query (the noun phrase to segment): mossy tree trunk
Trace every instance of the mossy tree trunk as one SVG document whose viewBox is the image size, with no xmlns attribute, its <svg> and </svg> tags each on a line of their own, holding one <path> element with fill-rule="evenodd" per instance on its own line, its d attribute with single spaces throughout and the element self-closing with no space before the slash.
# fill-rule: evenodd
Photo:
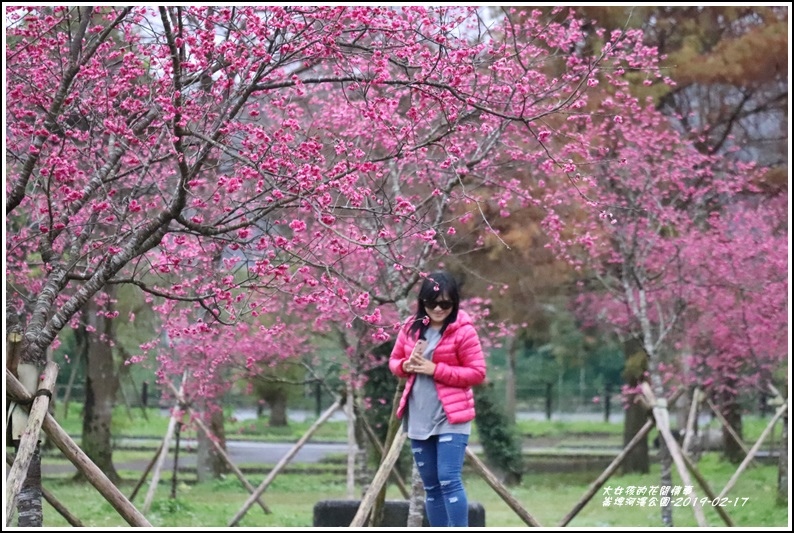
<svg viewBox="0 0 794 533">
<path fill-rule="evenodd" d="M 507 340 L 507 365 L 505 379 L 506 394 L 505 403 L 505 415 L 509 423 L 516 424 L 516 384 L 517 350 L 518 340 L 515 336 Z"/>
<path fill-rule="evenodd" d="M 626 340 L 623 346 L 625 357 L 625 363 L 622 375 L 625 382 L 629 387 L 636 387 L 640 382 L 648 368 L 647 356 L 640 342 L 635 339 Z M 627 446 L 648 420 L 648 414 L 645 407 L 638 403 L 633 402 L 630 397 L 624 418 L 623 445 Z M 621 466 L 622 473 L 637 473 L 646 474 L 650 472 L 649 449 L 647 435 L 626 456 Z"/>
<path fill-rule="evenodd" d="M 725 420 L 739 438 L 743 438 L 741 407 L 738 402 L 735 395 L 729 392 L 725 392 L 719 400 L 717 406 Z M 727 427 L 722 426 L 724 457 L 733 464 L 740 464 L 744 459 L 746 454 L 740 443 L 738 443 Z"/>
<path fill-rule="evenodd" d="M 221 478 L 222 475 L 229 473 L 230 469 L 207 435 L 202 431 L 197 431 L 197 478 L 199 482 L 203 482 Z M 213 435 L 218 440 L 221 447 L 226 451 L 226 443 L 224 425 L 224 415 L 222 410 L 213 410 L 209 416 L 209 420 L 206 425 Z"/>
<path fill-rule="evenodd" d="M 778 477 L 777 503 L 780 505 L 786 505 L 788 501 L 789 476 L 788 471 L 788 410 L 781 416 L 782 431 L 779 450 Z"/>
<path fill-rule="evenodd" d="M 103 336 L 107 339 L 114 338 L 112 320 L 98 314 L 96 305 L 92 301 L 87 304 L 83 313 L 84 325 L 78 337 L 78 342 L 86 357 L 86 381 L 81 445 L 84 452 L 107 476 L 114 484 L 119 482 L 120 478 L 113 464 L 112 429 L 113 410 L 116 399 L 116 394 L 120 385 L 113 357 L 113 351 L 109 343 L 98 337 Z M 83 478 L 78 472 L 77 479 Z"/>
<path fill-rule="evenodd" d="M 288 421 L 287 408 L 288 402 L 287 393 L 282 394 L 274 394 L 268 398 L 268 403 L 270 407 L 270 411 L 269 426 L 274 427 L 283 427 L 288 426 Z"/>
<path fill-rule="evenodd" d="M 650 471 L 649 448 L 647 436 L 639 442 L 626 456 L 624 460 L 621 464 L 622 473 L 639 473 L 646 474 Z M 623 442 L 625 447 L 628 444 L 648 420 L 648 415 L 644 407 L 638 404 L 631 404 L 624 412 L 624 421 Z"/>
</svg>

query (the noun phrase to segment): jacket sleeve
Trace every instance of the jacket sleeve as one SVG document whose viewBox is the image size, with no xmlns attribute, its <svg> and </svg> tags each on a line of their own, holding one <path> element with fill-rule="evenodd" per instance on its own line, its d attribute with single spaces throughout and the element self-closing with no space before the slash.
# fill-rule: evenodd
<svg viewBox="0 0 794 533">
<path fill-rule="evenodd" d="M 464 330 L 460 331 L 461 337 L 456 348 L 459 365 L 451 365 L 441 362 L 437 363 L 433 378 L 437 381 L 446 385 L 462 388 L 475 386 L 483 382 L 486 377 L 486 366 L 484 356 L 479 338 L 473 326 L 467 325 Z"/>
<path fill-rule="evenodd" d="M 403 362 L 409 358 L 410 354 L 410 350 L 408 346 L 408 337 L 404 327 L 402 327 L 399 332 L 389 359 L 389 368 L 392 373 L 398 377 L 403 378 L 409 377 L 409 374 L 403 371 L 402 366 Z"/>
</svg>

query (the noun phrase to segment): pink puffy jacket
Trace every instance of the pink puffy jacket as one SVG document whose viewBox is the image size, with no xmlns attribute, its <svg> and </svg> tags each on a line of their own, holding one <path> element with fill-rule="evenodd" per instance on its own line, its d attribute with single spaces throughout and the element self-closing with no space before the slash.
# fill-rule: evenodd
<svg viewBox="0 0 794 533">
<path fill-rule="evenodd" d="M 457 319 L 446 328 L 436 348 L 432 359 L 436 366 L 433 377 L 437 392 L 449 422 L 453 424 L 471 421 L 475 418 L 474 398 L 472 387 L 483 382 L 486 376 L 486 366 L 480 342 L 470 317 L 466 312 L 459 309 Z M 400 330 L 389 360 L 390 372 L 399 377 L 408 379 L 397 410 L 396 416 L 401 419 L 407 406 L 411 389 L 417 375 L 405 373 L 402 369 L 403 362 L 409 358 L 417 339 L 408 336 L 408 331 L 412 318 Z"/>
</svg>

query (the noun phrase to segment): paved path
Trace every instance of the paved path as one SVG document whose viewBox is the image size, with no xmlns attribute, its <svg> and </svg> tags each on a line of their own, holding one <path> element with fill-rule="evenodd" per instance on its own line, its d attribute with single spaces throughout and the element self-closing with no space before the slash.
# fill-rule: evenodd
<svg viewBox="0 0 794 533">
<path fill-rule="evenodd" d="M 235 465 L 248 464 L 259 464 L 275 465 L 293 449 L 295 443 L 285 443 L 229 440 L 226 445 L 228 454 Z M 338 442 L 306 442 L 289 463 L 319 463 L 330 455 L 347 454 L 347 444 Z M 154 455 L 159 442 L 153 439 L 123 439 L 120 450 L 127 446 L 144 444 L 152 449 L 150 459 L 123 462 L 113 461 L 118 470 L 145 470 Z M 180 445 L 179 463 L 181 467 L 192 467 L 196 465 L 196 441 L 191 439 L 181 439 Z M 76 468 L 70 463 L 64 464 L 60 457 L 57 463 L 48 460 L 48 456 L 44 455 L 42 462 L 42 474 L 59 474 L 76 472 Z M 170 451 L 163 463 L 163 470 L 173 470 L 174 449 L 172 440 Z M 476 444 L 469 447 L 476 453 L 482 453 L 482 447 Z"/>
<path fill-rule="evenodd" d="M 228 454 L 235 465 L 260 463 L 273 465 L 277 463 L 294 447 L 294 443 L 281 443 L 229 440 L 226 445 Z M 316 463 L 333 454 L 347 453 L 347 445 L 343 443 L 316 443 L 306 442 L 290 461 L 298 463 Z M 196 440 L 182 439 L 180 443 L 179 463 L 181 467 L 193 467 L 196 463 Z M 50 474 L 76 472 L 76 468 L 71 463 L 63 464 L 60 460 L 56 463 L 48 463 L 46 455 L 42 461 L 42 475 Z M 113 461 L 116 468 L 122 470 L 144 470 L 152 459 L 141 461 L 119 462 Z M 172 440 L 170 451 L 163 463 L 163 468 L 169 470 L 173 468 L 174 454 L 174 444 Z M 151 456 L 153 459 L 159 441 L 147 440 L 146 445 L 152 447 Z M 135 443 L 137 439 L 124 439 L 122 443 L 120 449 Z"/>
</svg>

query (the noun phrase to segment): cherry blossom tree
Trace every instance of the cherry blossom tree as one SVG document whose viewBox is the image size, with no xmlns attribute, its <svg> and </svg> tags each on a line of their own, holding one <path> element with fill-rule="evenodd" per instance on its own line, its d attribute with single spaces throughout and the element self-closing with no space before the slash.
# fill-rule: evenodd
<svg viewBox="0 0 794 533">
<path fill-rule="evenodd" d="M 688 378 L 708 393 L 738 435 L 742 435 L 742 404 L 750 394 L 751 399 L 771 395 L 771 391 L 785 388 L 778 374 L 787 357 L 788 267 L 788 236 L 777 228 L 786 217 L 784 198 L 772 198 L 754 206 L 747 201 L 727 213 L 711 215 L 706 233 L 696 236 L 688 249 L 692 251 L 686 257 L 692 276 L 688 284 L 696 313 L 690 322 L 683 345 L 691 348 L 691 354 L 684 367 L 690 369 Z M 727 428 L 723 428 L 725 455 L 736 464 L 744 458 L 744 451 L 730 434 Z"/>
<path fill-rule="evenodd" d="M 731 410 L 740 387 L 766 388 L 774 369 L 785 360 L 781 341 L 785 338 L 786 257 L 785 235 L 778 229 L 784 218 L 780 197 L 759 206 L 763 169 L 700 153 L 655 109 L 651 101 L 641 103 L 620 89 L 599 103 L 601 113 L 613 116 L 613 125 L 606 121 L 582 135 L 583 155 L 599 154 L 603 161 L 569 175 L 580 192 L 580 203 L 598 208 L 598 216 L 579 216 L 593 212 L 574 208 L 571 196 L 563 196 L 545 220 L 546 229 L 557 236 L 551 243 L 560 255 L 592 276 L 593 284 L 582 282 L 581 313 L 588 320 L 606 325 L 623 338 L 638 341 L 647 359 L 648 379 L 657 398 L 668 398 L 674 388 L 695 382 L 721 397 L 721 406 Z M 617 104 L 630 115 L 614 114 Z M 672 516 L 662 514 L 666 524 L 672 524 Z"/>
<path fill-rule="evenodd" d="M 375 325 L 375 340 L 386 340 L 400 308 L 379 309 L 403 301 L 433 254 L 444 255 L 457 224 L 483 215 L 482 202 L 495 201 L 507 217 L 511 201 L 523 205 L 539 200 L 516 180 L 503 180 L 499 169 L 506 164 L 571 166 L 565 156 L 576 149 L 575 139 L 548 144 L 549 124 L 570 114 L 581 116 L 599 71 L 640 70 L 657 80 L 655 50 L 642 46 L 640 32 L 613 32 L 595 56 L 582 55 L 582 23 L 563 10 L 524 12 L 486 20 L 477 7 L 375 7 L 319 6 L 170 7 L 10 6 L 6 8 L 7 58 L 6 154 L 7 322 L 21 330 L 23 364 L 40 365 L 64 328 L 77 328 L 81 309 L 113 285 L 137 286 L 163 316 L 163 335 L 142 346 L 129 362 L 156 360 L 162 378 L 190 368 L 194 387 L 208 394 L 218 386 L 218 372 L 231 355 L 259 358 L 292 356 L 289 333 L 273 318 L 259 323 L 257 317 L 279 316 L 284 295 L 326 321 L 351 325 L 356 318 Z M 286 339 L 269 350 L 243 347 L 262 336 Z M 240 351 L 202 349 L 206 346 L 226 347 L 229 334 L 238 340 Z"/>
</svg>

